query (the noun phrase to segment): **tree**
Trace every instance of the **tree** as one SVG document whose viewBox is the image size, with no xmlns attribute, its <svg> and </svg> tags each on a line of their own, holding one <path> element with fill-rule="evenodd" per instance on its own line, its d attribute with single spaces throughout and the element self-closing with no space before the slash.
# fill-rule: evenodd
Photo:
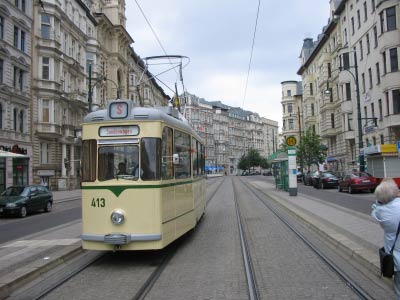
<svg viewBox="0 0 400 300">
<path fill-rule="evenodd" d="M 249 169 L 249 163 L 247 157 L 243 154 L 239 161 L 238 166 L 238 168 L 242 170 L 245 170 Z"/>
<path fill-rule="evenodd" d="M 248 151 L 247 158 L 249 163 L 249 167 L 252 168 L 256 167 L 254 166 L 259 166 L 261 162 L 261 157 L 260 153 L 256 150 L 255 149 L 251 149 Z"/>
<path fill-rule="evenodd" d="M 307 130 L 302 137 L 299 145 L 297 148 L 297 157 L 301 165 L 307 166 L 309 170 L 311 165 L 321 163 L 325 160 L 325 156 L 326 156 L 324 152 L 325 146 L 321 143 L 321 139 L 319 135 L 316 135 L 312 130 Z"/>
</svg>

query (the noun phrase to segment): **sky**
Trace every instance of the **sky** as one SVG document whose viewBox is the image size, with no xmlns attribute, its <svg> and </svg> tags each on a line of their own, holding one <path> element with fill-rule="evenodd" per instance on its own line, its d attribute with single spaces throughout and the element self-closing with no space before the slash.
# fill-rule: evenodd
<svg viewBox="0 0 400 300">
<path fill-rule="evenodd" d="M 323 26 L 327 25 L 329 16 L 329 0 L 288 0 L 284 1 L 268 0 L 261 0 L 260 5 L 251 64 L 250 60 L 257 15 L 259 0 L 126 0 L 126 28 L 135 42 L 131 45 L 141 58 L 164 55 L 180 55 L 190 58 L 183 60 L 183 65 L 189 62 L 182 70 L 183 83 L 186 91 L 208 101 L 220 101 L 228 106 L 239 107 L 257 113 L 261 116 L 282 123 L 281 97 L 282 93 L 281 82 L 289 80 L 301 81 L 301 77 L 297 75 L 300 65 L 299 57 L 304 38 L 310 37 L 315 40 L 322 31 Z M 177 81 L 178 94 L 182 93 L 183 89 L 177 72 L 171 70 L 157 77 L 164 83 L 158 83 L 170 97 Z M 149 66 L 149 72 L 157 74 L 170 68 L 167 60 L 152 60 L 154 64 Z"/>
</svg>

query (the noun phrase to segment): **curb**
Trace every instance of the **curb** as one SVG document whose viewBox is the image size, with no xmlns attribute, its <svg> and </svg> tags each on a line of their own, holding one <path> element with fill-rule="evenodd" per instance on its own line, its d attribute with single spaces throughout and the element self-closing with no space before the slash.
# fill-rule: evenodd
<svg viewBox="0 0 400 300">
<path fill-rule="evenodd" d="M 70 247 L 63 248 L 61 251 L 63 253 L 59 256 L 43 264 L 42 260 L 38 261 L 36 260 L 30 263 L 20 270 L 14 277 L 10 277 L 8 282 L 4 283 L 0 283 L 0 299 L 5 299 L 18 289 L 34 280 L 38 277 L 47 272 L 57 267 L 84 252 L 84 251 L 81 247 L 80 242 L 78 242 Z"/>
</svg>

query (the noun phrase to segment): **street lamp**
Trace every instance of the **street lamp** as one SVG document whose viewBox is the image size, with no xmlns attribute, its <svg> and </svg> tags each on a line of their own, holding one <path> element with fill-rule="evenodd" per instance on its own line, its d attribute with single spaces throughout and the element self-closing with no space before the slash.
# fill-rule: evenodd
<svg viewBox="0 0 400 300">
<path fill-rule="evenodd" d="M 91 77 L 92 71 L 92 66 L 93 65 L 89 64 L 89 73 L 88 92 L 88 112 L 91 112 L 92 110 L 92 98 L 93 90 L 98 83 L 101 82 L 110 81 L 115 85 L 117 92 L 117 99 L 121 98 L 120 97 L 120 91 L 118 86 L 116 82 L 104 76 L 100 76 L 99 78 L 93 78 Z M 96 81 L 95 82 L 92 87 L 92 79 Z"/>
</svg>

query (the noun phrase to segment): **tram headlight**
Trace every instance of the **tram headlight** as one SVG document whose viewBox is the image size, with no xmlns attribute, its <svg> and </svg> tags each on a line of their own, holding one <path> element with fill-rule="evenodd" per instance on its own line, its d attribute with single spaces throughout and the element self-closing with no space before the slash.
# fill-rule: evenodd
<svg viewBox="0 0 400 300">
<path fill-rule="evenodd" d="M 113 223 L 113 224 L 118 225 L 122 224 L 124 221 L 124 213 L 120 210 L 114 210 L 111 214 L 111 219 Z"/>
</svg>

